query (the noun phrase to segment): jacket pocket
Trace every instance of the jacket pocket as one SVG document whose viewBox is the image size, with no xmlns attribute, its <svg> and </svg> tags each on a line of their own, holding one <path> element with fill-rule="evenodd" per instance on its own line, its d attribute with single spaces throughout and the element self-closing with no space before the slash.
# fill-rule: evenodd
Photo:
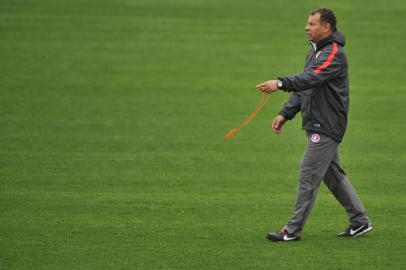
<svg viewBox="0 0 406 270">
<path fill-rule="evenodd" d="M 301 104 L 302 122 L 303 126 L 304 126 L 311 121 L 311 103 L 312 99 L 311 92 L 309 91 L 303 91 L 302 96 Z"/>
</svg>

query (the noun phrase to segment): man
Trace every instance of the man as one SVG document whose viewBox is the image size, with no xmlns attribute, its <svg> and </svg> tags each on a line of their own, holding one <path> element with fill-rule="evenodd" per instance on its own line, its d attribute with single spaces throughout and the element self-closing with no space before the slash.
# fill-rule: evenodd
<svg viewBox="0 0 406 270">
<path fill-rule="evenodd" d="M 283 77 L 257 85 L 258 89 L 269 94 L 279 90 L 292 93 L 279 114 L 272 123 L 272 129 L 277 134 L 282 133 L 282 128 L 286 121 L 292 119 L 300 110 L 302 115 L 302 126 L 308 137 L 308 143 L 301 163 L 297 189 L 297 197 L 293 213 L 287 224 L 280 231 L 267 233 L 267 239 L 274 241 L 285 241 L 300 240 L 303 228 L 312 208 L 321 179 L 345 209 L 349 218 L 349 224 L 346 229 L 337 235 L 341 237 L 355 237 L 371 231 L 372 227 L 365 209 L 340 164 L 338 153 L 338 145 L 342 140 L 346 129 L 349 100 L 349 91 L 346 55 L 343 50 L 345 39 L 343 35 L 336 27 L 336 17 L 330 9 L 320 8 L 310 12 L 305 30 L 312 49 L 307 56 L 304 71 L 296 75 Z"/>
</svg>

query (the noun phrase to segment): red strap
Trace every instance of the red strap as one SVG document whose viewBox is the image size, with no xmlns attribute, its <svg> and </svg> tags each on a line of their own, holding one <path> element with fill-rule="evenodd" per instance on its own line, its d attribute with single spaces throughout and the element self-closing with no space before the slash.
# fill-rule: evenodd
<svg viewBox="0 0 406 270">
<path fill-rule="evenodd" d="M 317 74 L 321 72 L 323 70 L 327 68 L 334 58 L 338 51 L 338 47 L 336 42 L 333 42 L 333 49 L 329 56 L 328 57 L 321 66 L 318 67 L 314 69 L 314 72 Z"/>
</svg>

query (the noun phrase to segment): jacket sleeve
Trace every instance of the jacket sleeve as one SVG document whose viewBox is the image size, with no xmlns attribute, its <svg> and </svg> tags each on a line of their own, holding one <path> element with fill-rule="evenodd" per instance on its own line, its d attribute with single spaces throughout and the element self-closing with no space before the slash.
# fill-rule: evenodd
<svg viewBox="0 0 406 270">
<path fill-rule="evenodd" d="M 338 44 L 334 42 L 331 46 L 321 51 L 320 55 L 307 67 L 301 73 L 291 76 L 282 77 L 278 77 L 279 80 L 282 81 L 282 85 L 281 89 L 285 91 L 293 92 L 297 92 L 313 88 L 321 84 L 326 81 L 334 78 L 342 72 L 346 67 L 346 60 L 343 54 L 339 54 L 339 49 Z"/>
<path fill-rule="evenodd" d="M 299 92 L 294 92 L 289 96 L 288 100 L 284 105 L 282 109 L 279 113 L 279 115 L 283 116 L 286 120 L 290 120 L 294 118 L 297 113 L 301 110 L 301 93 Z"/>
</svg>

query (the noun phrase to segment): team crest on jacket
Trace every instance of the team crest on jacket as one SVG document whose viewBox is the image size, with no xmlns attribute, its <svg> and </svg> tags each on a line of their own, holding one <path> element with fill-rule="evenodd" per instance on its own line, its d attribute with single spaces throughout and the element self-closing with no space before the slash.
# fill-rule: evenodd
<svg viewBox="0 0 406 270">
<path fill-rule="evenodd" d="M 320 140 L 320 135 L 318 134 L 312 134 L 311 137 L 311 141 L 315 143 L 319 142 Z"/>
</svg>

